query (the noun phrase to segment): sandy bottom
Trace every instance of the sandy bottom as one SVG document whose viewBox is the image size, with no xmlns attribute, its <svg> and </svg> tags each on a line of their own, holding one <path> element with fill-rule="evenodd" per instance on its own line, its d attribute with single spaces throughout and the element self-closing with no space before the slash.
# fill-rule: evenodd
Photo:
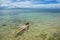
<svg viewBox="0 0 60 40">
<path fill-rule="evenodd" d="M 0 40 L 60 40 L 60 14 L 58 13 L 53 14 L 55 13 L 50 13 L 46 12 L 48 13 L 38 12 L 27 12 L 25 13 L 21 13 L 14 15 L 8 15 L 0 16 Z M 26 22 L 28 21 L 30 23 L 29 27 L 30 27 L 28 31 L 24 31 L 21 35 L 19 33 L 15 39 L 14 37 L 15 32 L 14 34 L 14 32 L 22 25 Z"/>
</svg>

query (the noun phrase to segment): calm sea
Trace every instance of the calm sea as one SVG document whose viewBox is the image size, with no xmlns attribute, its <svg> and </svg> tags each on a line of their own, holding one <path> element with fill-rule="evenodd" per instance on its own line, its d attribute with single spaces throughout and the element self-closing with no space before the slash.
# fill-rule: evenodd
<svg viewBox="0 0 60 40">
<path fill-rule="evenodd" d="M 48 40 L 55 40 L 56 39 L 57 40 L 59 39 L 60 40 L 60 12 L 55 10 L 56 11 L 50 11 L 52 10 L 48 11 L 34 10 L 29 10 L 23 9 L 25 10 L 17 9 L 12 10 L 14 9 L 7 10 L 9 9 L 5 10 L 7 9 L 4 10 L 0 10 L 0 33 L 1 37 L 0 35 L 0 40 L 13 40 L 14 39 L 13 35 L 13 31 L 14 33 L 16 29 L 17 31 L 17 28 L 21 27 L 18 25 L 23 25 L 24 23 L 29 22 L 30 23 L 29 28 L 30 26 L 29 31 L 24 32 L 22 35 L 17 35 L 16 40 L 42 40 L 40 39 L 45 40 L 45 39 Z M 55 38 L 55 39 L 54 39 L 54 38 Z"/>
</svg>

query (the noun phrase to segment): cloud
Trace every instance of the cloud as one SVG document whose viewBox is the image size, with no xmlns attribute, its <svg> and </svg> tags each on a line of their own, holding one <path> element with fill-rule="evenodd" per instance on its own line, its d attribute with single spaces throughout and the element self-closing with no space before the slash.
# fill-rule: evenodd
<svg viewBox="0 0 60 40">
<path fill-rule="evenodd" d="M 7 6 L 9 7 L 13 7 L 12 6 L 16 8 L 29 8 L 30 6 L 31 4 L 32 6 L 32 2 L 28 1 L 24 1 L 26 2 L 17 2 L 11 3 Z"/>
<path fill-rule="evenodd" d="M 60 3 L 60 0 L 55 0 L 59 3 Z"/>
<path fill-rule="evenodd" d="M 54 0 L 44 0 L 47 1 L 56 1 Z"/>
<path fill-rule="evenodd" d="M 11 0 L 0 0 L 1 5 L 2 4 L 7 3 L 11 3 Z"/>
<path fill-rule="evenodd" d="M 8 8 L 54 8 L 52 9 L 56 8 L 60 8 L 60 4 L 33 4 L 30 2 L 31 3 L 25 2 L 26 3 L 21 2 L 23 3 L 14 3 L 9 5 Z M 27 3 L 28 3 L 28 4 L 27 5 Z"/>
<path fill-rule="evenodd" d="M 40 4 L 36 5 L 34 4 L 30 6 L 33 8 L 54 8 L 52 9 L 56 8 L 60 8 L 60 4 Z"/>
<path fill-rule="evenodd" d="M 12 0 L 2 0 L 0 1 L 1 4 L 0 4 L 0 7 L 7 7 L 7 8 L 60 8 L 60 3 L 57 3 L 57 4 L 40 4 L 39 2 L 37 2 L 38 0 L 25 0 L 25 1 L 20 1 L 18 0 L 19 2 L 13 2 Z M 52 0 L 44 0 L 44 1 L 52 1 Z M 43 2 L 39 0 L 41 3 L 44 3 Z M 38 3 L 38 4 L 37 3 Z"/>
<path fill-rule="evenodd" d="M 0 6 L 2 7 L 5 6 L 3 7 L 7 6 L 5 7 L 11 7 L 9 8 L 15 7 L 13 8 L 18 7 L 23 8 L 28 7 L 33 3 L 29 1 L 24 1 L 22 2 L 14 2 L 10 3 L 12 2 L 8 3 L 2 3 Z"/>
</svg>

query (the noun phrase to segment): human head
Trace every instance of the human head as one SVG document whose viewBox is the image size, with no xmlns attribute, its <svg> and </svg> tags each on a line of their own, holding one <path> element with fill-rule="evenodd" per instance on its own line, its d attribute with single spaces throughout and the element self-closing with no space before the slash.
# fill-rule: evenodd
<svg viewBox="0 0 60 40">
<path fill-rule="evenodd" d="M 29 21 L 28 23 L 27 21 L 25 25 L 29 25 Z"/>
</svg>

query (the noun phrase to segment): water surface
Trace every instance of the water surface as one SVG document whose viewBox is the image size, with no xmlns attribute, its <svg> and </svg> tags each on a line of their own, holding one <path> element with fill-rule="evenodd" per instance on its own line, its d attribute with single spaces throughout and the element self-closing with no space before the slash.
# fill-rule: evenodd
<svg viewBox="0 0 60 40">
<path fill-rule="evenodd" d="M 57 36 L 60 35 L 60 12 L 45 12 L 43 11 L 43 12 L 40 12 L 40 11 L 31 11 L 31 10 L 26 11 L 26 10 L 0 10 L 0 34 L 1 36 L 0 36 L 1 40 L 15 40 L 13 39 L 14 37 L 10 35 L 13 35 L 13 32 L 18 29 L 17 28 L 19 28 L 19 25 L 23 25 L 24 23 L 26 23 L 26 22 L 30 22 L 30 27 L 27 33 L 27 31 L 23 33 L 23 35 L 20 35 L 16 38 L 16 40 L 59 40 L 60 36 Z M 56 37 L 53 35 L 56 34 Z M 51 37 L 52 37 L 52 38 Z M 56 37 L 57 37 L 57 38 Z M 56 38 L 56 39 L 55 39 Z"/>
</svg>

